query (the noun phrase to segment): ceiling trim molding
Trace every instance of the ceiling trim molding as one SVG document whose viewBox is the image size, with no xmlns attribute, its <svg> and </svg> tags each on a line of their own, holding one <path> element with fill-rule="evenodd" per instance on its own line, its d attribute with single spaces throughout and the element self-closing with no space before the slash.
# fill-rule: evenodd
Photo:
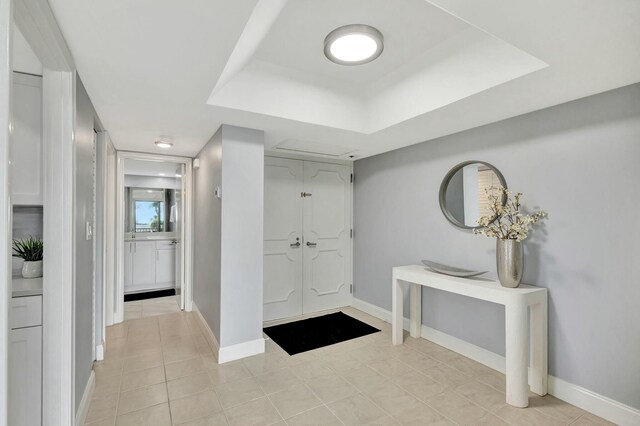
<svg viewBox="0 0 640 426">
<path fill-rule="evenodd" d="M 254 9 L 220 76 L 217 81 L 209 98 L 210 99 L 249 63 L 265 37 L 277 19 L 288 0 L 259 0 Z"/>
<path fill-rule="evenodd" d="M 14 21 L 33 50 L 42 63 L 43 66 L 52 70 L 69 72 L 75 70 L 73 57 L 60 30 L 54 15 L 47 0 L 15 0 Z"/>
</svg>

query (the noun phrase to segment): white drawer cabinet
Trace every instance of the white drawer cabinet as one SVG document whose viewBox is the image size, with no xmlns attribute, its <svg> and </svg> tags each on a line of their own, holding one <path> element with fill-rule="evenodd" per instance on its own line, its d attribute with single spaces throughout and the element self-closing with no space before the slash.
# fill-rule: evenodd
<svg viewBox="0 0 640 426">
<path fill-rule="evenodd" d="M 42 303 L 42 296 L 29 296 L 12 299 L 10 318 L 11 329 L 9 339 L 9 408 L 8 412 L 10 425 L 31 426 L 42 425 L 41 411 L 42 401 L 42 324 L 41 319 Z"/>
<path fill-rule="evenodd" d="M 42 296 L 31 296 L 27 297 L 17 297 L 11 299 L 10 320 L 10 328 L 13 329 L 28 327 L 38 326 L 42 324 Z"/>
<path fill-rule="evenodd" d="M 43 205 L 42 120 L 42 77 L 19 73 L 13 73 L 12 119 L 11 156 L 12 203 L 18 205 Z"/>
</svg>

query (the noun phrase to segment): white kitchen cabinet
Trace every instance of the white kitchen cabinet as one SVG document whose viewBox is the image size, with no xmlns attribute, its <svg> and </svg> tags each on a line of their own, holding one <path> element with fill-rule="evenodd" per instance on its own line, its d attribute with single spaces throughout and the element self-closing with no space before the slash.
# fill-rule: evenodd
<svg viewBox="0 0 640 426">
<path fill-rule="evenodd" d="M 155 284 L 156 280 L 155 274 L 156 264 L 156 243 L 153 241 L 135 241 L 133 245 L 132 278 L 132 286 L 136 287 L 145 286 L 151 284 Z"/>
<path fill-rule="evenodd" d="M 11 165 L 12 203 L 16 205 L 43 205 L 43 156 L 42 133 L 42 77 L 14 72 L 13 77 L 12 112 Z"/>
<path fill-rule="evenodd" d="M 38 426 L 42 424 L 42 355 L 41 296 L 32 296 L 28 297 L 13 298 L 10 319 L 11 328 L 9 338 L 9 395 L 8 424 L 24 426 Z M 37 306 L 38 312 L 32 309 Z"/>
<path fill-rule="evenodd" d="M 157 284 L 168 284 L 172 285 L 175 281 L 175 261 L 176 251 L 174 247 L 168 248 L 162 248 L 158 247 L 156 251 L 156 267 L 155 265 L 156 281 Z"/>
</svg>

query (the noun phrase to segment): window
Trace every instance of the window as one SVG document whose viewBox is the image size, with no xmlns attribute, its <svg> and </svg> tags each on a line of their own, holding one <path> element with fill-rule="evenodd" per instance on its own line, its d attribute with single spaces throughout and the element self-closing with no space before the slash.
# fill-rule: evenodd
<svg viewBox="0 0 640 426">
<path fill-rule="evenodd" d="M 135 233 L 150 232 L 164 232 L 165 203 L 162 201 L 145 201 L 135 200 L 135 211 L 134 215 L 135 219 Z"/>
</svg>

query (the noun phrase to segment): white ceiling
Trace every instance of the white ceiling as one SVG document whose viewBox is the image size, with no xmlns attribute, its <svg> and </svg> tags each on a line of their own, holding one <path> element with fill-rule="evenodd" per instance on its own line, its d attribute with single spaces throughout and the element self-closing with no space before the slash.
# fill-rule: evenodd
<svg viewBox="0 0 640 426">
<path fill-rule="evenodd" d="M 195 155 L 222 122 L 265 130 L 268 150 L 282 142 L 317 148 L 326 143 L 334 151 L 344 151 L 361 158 L 521 114 L 640 81 L 640 3 L 636 0 L 539 0 L 534 2 L 501 0 L 244 0 L 240 1 L 204 0 L 177 2 L 169 0 L 113 1 L 49 0 L 89 94 L 117 148 L 147 152 L 160 152 L 152 143 L 160 134 L 174 136 L 174 155 Z M 365 66 L 345 67 L 330 63 L 322 54 L 324 36 L 331 30 L 348 22 L 373 25 L 385 35 L 385 50 L 379 59 Z"/>
<path fill-rule="evenodd" d="M 195 155 L 221 124 L 214 110 L 206 106 L 206 101 L 257 0 L 191 0 L 187 1 L 165 0 L 49 0 L 64 37 L 72 53 L 79 73 L 104 126 L 118 149 L 176 155 Z M 174 148 L 168 152 L 155 147 L 153 143 L 161 134 L 174 136 Z"/>
<path fill-rule="evenodd" d="M 296 0 L 287 2 L 255 54 L 256 59 L 273 63 L 279 66 L 324 77 L 328 81 L 342 81 L 341 88 L 355 86 L 362 89 L 402 66 L 409 65 L 423 54 L 444 41 L 459 34 L 469 25 L 423 0 L 322 0 Z M 381 56 L 371 63 L 355 67 L 337 65 L 326 59 L 323 52 L 325 36 L 334 29 L 351 23 L 365 23 L 378 29 L 384 36 L 385 49 Z"/>
<path fill-rule="evenodd" d="M 341 0 L 298 0 L 287 3 L 267 35 L 256 50 L 236 47 L 231 57 L 245 56 L 248 64 L 236 73 L 223 87 L 215 89 L 208 101 L 210 105 L 258 113 L 360 133 L 371 134 L 545 67 L 544 62 L 478 29 L 422 0 L 406 0 L 395 2 L 387 0 L 352 0 L 346 3 Z M 350 67 L 334 64 L 324 56 L 322 43 L 327 33 L 349 22 L 363 22 L 373 25 L 386 35 L 385 50 L 379 58 L 368 64 Z M 340 10 L 339 14 L 326 12 Z"/>
</svg>

